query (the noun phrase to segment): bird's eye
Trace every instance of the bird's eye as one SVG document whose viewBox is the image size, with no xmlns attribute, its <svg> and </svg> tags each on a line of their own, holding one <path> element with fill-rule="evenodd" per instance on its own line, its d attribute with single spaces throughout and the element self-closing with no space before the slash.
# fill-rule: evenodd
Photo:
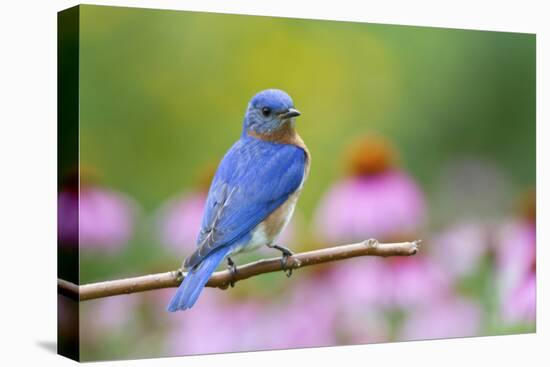
<svg viewBox="0 0 550 367">
<path fill-rule="evenodd" d="M 271 109 L 268 107 L 263 107 L 262 109 L 262 113 L 264 117 L 268 117 L 271 113 Z"/>
</svg>

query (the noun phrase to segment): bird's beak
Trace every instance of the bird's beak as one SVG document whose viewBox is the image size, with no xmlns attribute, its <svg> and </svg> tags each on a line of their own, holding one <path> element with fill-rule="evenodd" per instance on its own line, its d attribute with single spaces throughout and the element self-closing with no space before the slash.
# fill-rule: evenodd
<svg viewBox="0 0 550 367">
<path fill-rule="evenodd" d="M 298 110 L 293 108 L 289 108 L 286 112 L 281 113 L 279 116 L 283 119 L 288 119 L 294 117 L 300 116 L 301 114 Z"/>
</svg>

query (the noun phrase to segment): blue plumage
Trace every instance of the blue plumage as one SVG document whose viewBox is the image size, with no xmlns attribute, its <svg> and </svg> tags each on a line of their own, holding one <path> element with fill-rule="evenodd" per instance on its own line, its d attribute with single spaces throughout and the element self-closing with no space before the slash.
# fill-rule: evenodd
<svg viewBox="0 0 550 367">
<path fill-rule="evenodd" d="M 308 155 L 304 147 L 293 144 L 291 140 L 278 138 L 283 133 L 294 133 L 294 117 L 299 114 L 293 107 L 292 100 L 285 92 L 274 90 L 269 90 L 260 93 L 253 98 L 249 105 L 245 118 L 242 137 L 228 151 L 220 164 L 212 182 L 208 195 L 200 232 L 197 241 L 197 250 L 185 260 L 184 266 L 189 272 L 168 306 L 168 311 L 183 310 L 192 307 L 209 278 L 224 258 L 246 247 L 255 232 L 268 216 L 282 206 L 301 186 L 305 178 Z M 266 237 L 264 245 L 270 245 L 271 239 Z"/>
<path fill-rule="evenodd" d="M 305 155 L 303 150 L 295 146 L 267 142 L 246 136 L 241 138 L 230 150 L 222 161 L 214 178 L 209 192 L 198 242 L 201 246 L 193 255 L 186 260 L 186 267 L 193 267 L 213 250 L 221 246 L 229 246 L 246 234 L 286 200 L 300 185 L 304 175 Z"/>
<path fill-rule="evenodd" d="M 230 247 L 224 247 L 212 253 L 194 269 L 188 272 L 186 277 L 171 300 L 167 308 L 168 312 L 174 312 L 180 310 L 184 310 L 192 307 L 198 298 L 202 289 L 212 274 L 219 264 L 230 251 Z"/>
</svg>

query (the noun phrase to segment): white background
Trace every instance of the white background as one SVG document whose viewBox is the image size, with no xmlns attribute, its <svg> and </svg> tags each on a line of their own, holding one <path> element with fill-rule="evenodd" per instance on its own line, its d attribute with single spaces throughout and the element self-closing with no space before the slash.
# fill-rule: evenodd
<svg viewBox="0 0 550 367">
<path fill-rule="evenodd" d="M 69 365 L 74 363 L 55 354 L 56 324 L 56 22 L 56 12 L 78 3 L 74 1 L 19 1 L 13 0 L 0 3 L 0 238 L 4 240 L 0 245 L 0 365 Z M 547 267 L 550 250 L 548 224 L 549 150 L 549 82 L 550 54 L 548 20 L 550 11 L 544 8 L 545 1 L 419 1 L 386 1 L 372 4 L 362 1 L 340 0 L 327 3 L 312 0 L 244 1 L 121 1 L 92 1 L 99 4 L 150 7 L 342 20 L 537 33 L 537 78 L 538 266 L 538 311 L 537 334 L 513 336 L 476 338 L 271 352 L 242 353 L 195 357 L 100 363 L 101 366 L 167 366 L 171 365 L 278 366 L 310 365 L 315 364 L 377 366 L 459 366 L 472 365 L 509 366 L 525 365 L 534 366 L 550 365 L 550 332 L 548 312 L 549 271 Z"/>
</svg>

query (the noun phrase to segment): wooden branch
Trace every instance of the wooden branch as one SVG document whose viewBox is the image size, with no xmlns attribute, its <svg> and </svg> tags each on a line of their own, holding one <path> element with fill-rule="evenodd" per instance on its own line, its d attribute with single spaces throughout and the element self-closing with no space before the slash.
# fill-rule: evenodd
<svg viewBox="0 0 550 367">
<path fill-rule="evenodd" d="M 180 270 L 135 277 L 131 278 L 93 283 L 79 286 L 58 278 L 58 292 L 71 298 L 82 301 L 118 295 L 179 286 L 186 274 Z M 287 259 L 286 269 L 296 269 L 308 266 L 362 256 L 377 256 L 381 257 L 398 256 L 410 256 L 417 253 L 420 241 L 382 244 L 375 240 L 371 239 L 361 242 L 295 254 Z M 230 285 L 231 281 L 236 282 L 261 274 L 283 270 L 281 258 L 277 257 L 258 261 L 239 266 L 235 275 L 226 270 L 213 273 L 206 286 L 225 289 Z"/>
</svg>

